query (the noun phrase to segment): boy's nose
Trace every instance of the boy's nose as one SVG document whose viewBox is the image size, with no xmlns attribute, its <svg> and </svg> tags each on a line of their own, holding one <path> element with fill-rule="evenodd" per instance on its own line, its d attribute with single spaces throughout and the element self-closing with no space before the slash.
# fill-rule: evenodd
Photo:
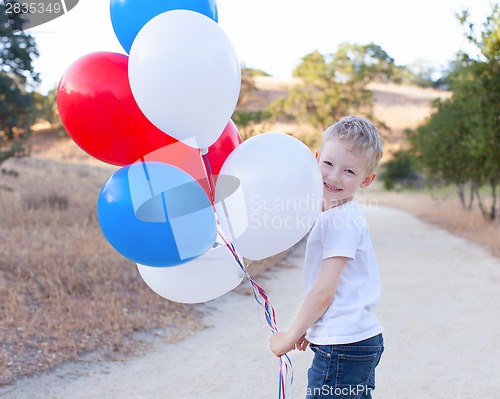
<svg viewBox="0 0 500 399">
<path fill-rule="evenodd" d="M 336 172 L 333 172 L 330 176 L 331 180 L 334 182 L 340 182 L 340 174 Z"/>
</svg>

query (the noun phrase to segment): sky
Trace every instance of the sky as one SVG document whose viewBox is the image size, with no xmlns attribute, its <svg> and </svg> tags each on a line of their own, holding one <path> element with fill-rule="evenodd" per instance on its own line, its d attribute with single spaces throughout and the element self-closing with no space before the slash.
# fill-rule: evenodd
<svg viewBox="0 0 500 399">
<path fill-rule="evenodd" d="M 466 45 L 462 28 L 454 15 L 463 8 L 469 9 L 473 22 L 482 23 L 491 10 L 491 0 L 422 0 L 418 1 L 390 0 L 245 0 L 217 0 L 219 24 L 229 37 L 235 49 L 241 64 L 248 67 L 261 69 L 276 77 L 289 78 L 294 67 L 299 64 L 302 57 L 316 50 L 326 55 L 335 52 L 339 44 L 345 42 L 360 44 L 375 43 L 382 47 L 395 61 L 397 65 L 409 65 L 418 62 L 444 69 L 457 52 Z M 109 0 L 80 0 L 79 4 L 65 15 L 55 20 L 28 30 L 37 40 L 40 56 L 34 64 L 42 79 L 42 83 L 38 90 L 44 94 L 57 84 L 65 71 L 75 60 L 89 53 L 100 51 L 109 51 L 126 54 L 117 39 L 113 30 L 109 13 Z"/>
</svg>

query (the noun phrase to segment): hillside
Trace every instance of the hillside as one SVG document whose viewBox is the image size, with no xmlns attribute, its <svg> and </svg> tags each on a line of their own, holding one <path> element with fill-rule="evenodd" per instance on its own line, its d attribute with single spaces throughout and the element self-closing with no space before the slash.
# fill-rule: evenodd
<svg viewBox="0 0 500 399">
<path fill-rule="evenodd" d="M 436 97 L 447 98 L 451 93 L 434 89 L 392 84 L 372 83 L 369 87 L 374 92 L 374 110 L 375 116 L 390 128 L 390 132 L 385 138 L 386 152 L 389 153 L 400 146 L 404 137 L 403 131 L 407 128 L 414 129 L 426 119 L 431 113 L 431 103 Z M 99 165 L 104 166 L 102 162 L 94 159 L 79 149 L 71 139 L 54 134 L 46 125 L 38 125 L 36 131 L 31 140 L 32 154 L 37 157 L 47 158 L 67 162 Z M 248 111 L 257 111 L 262 110 L 273 101 L 286 96 L 290 87 L 297 83 L 295 79 L 286 80 L 263 76 L 256 76 L 255 81 L 257 90 L 249 95 L 241 105 L 241 109 Z M 266 124 L 259 127 L 258 131 L 276 131 L 294 134 L 300 137 L 300 129 L 297 125 L 280 123 L 275 125 Z"/>
<path fill-rule="evenodd" d="M 413 129 L 425 121 L 432 111 L 431 102 L 437 98 L 449 98 L 452 93 L 430 88 L 382 83 L 371 83 L 368 88 L 374 93 L 374 115 L 389 127 L 390 131 L 386 138 L 386 147 L 391 149 L 399 146 L 404 136 L 403 131 L 408 128 Z M 299 82 L 295 79 L 285 80 L 262 76 L 257 76 L 255 80 L 257 91 L 249 95 L 242 105 L 242 109 L 249 111 L 257 111 L 263 109 L 274 100 L 286 97 L 288 89 Z M 297 127 L 283 124 L 279 126 L 283 131 L 293 132 Z"/>
</svg>

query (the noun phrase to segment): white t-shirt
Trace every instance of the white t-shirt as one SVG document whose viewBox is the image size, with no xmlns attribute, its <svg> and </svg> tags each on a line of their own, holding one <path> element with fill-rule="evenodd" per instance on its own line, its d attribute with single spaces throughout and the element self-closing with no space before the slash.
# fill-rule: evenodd
<svg viewBox="0 0 500 399">
<path fill-rule="evenodd" d="M 372 311 L 379 301 L 381 289 L 381 285 L 378 267 L 366 222 L 357 201 L 353 200 L 322 212 L 309 234 L 306 249 L 303 279 L 304 296 L 308 293 L 315 283 L 323 260 L 332 257 L 340 256 L 349 258 L 343 271 L 333 300 L 324 314 L 312 327 L 308 329 L 306 338 L 311 342 L 318 345 L 344 344 L 356 342 L 370 338 L 381 333 L 383 329 Z"/>
</svg>

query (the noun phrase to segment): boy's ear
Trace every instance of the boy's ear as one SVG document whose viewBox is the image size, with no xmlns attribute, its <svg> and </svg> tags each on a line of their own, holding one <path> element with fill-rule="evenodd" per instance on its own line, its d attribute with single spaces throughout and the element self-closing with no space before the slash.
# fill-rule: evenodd
<svg viewBox="0 0 500 399">
<path fill-rule="evenodd" d="M 376 176 L 376 172 L 372 172 L 370 175 L 366 176 L 360 185 L 360 188 L 365 188 L 369 186 L 374 180 Z"/>
<path fill-rule="evenodd" d="M 320 153 L 319 149 L 317 152 L 316 150 L 315 157 L 318 162 L 319 161 Z"/>
</svg>

